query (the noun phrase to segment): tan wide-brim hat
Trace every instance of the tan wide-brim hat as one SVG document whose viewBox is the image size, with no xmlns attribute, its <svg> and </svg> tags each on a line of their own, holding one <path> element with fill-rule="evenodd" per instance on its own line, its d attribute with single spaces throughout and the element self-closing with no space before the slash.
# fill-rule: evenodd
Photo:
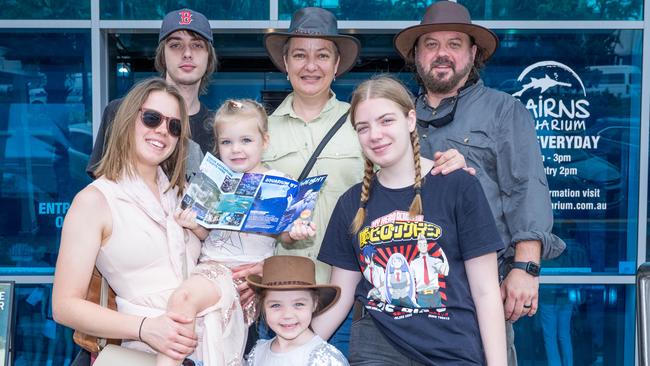
<svg viewBox="0 0 650 366">
<path fill-rule="evenodd" d="M 278 255 L 266 259 L 263 266 L 263 277 L 258 275 L 249 275 L 246 279 L 249 285 L 255 292 L 259 292 L 264 289 L 279 291 L 306 290 L 316 290 L 318 293 L 318 306 L 314 315 L 321 313 L 325 311 L 337 302 L 340 296 L 340 287 L 333 285 L 317 285 L 315 279 L 315 265 L 313 261 L 305 257 L 293 256 L 284 256 Z"/>
<path fill-rule="evenodd" d="M 275 32 L 269 33 L 264 36 L 264 44 L 268 54 L 275 66 L 283 72 L 286 72 L 283 56 L 283 48 L 288 39 L 292 37 L 319 38 L 329 40 L 335 43 L 339 51 L 340 59 L 336 76 L 340 76 L 350 70 L 356 63 L 360 50 L 360 43 L 355 37 L 339 34 L 338 30 L 336 17 L 330 12 L 324 9 L 316 7 L 307 7 L 298 10 L 293 14 L 289 29 L 285 32 Z"/>
<path fill-rule="evenodd" d="M 477 45 L 484 49 L 483 61 L 487 61 L 495 52 L 499 44 L 499 40 L 496 34 L 487 28 L 478 25 L 472 24 L 469 12 L 464 6 L 455 2 L 445 1 L 438 1 L 427 8 L 420 24 L 418 25 L 406 28 L 398 33 L 394 38 L 394 47 L 403 59 L 408 62 L 414 62 L 414 56 L 413 49 L 416 42 L 421 35 L 432 32 L 439 31 L 453 31 L 465 33 L 472 37 Z"/>
</svg>

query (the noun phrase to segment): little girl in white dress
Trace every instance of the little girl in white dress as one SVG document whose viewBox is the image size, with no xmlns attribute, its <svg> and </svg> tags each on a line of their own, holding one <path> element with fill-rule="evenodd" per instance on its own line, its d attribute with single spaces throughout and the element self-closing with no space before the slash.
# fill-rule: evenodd
<svg viewBox="0 0 650 366">
<path fill-rule="evenodd" d="M 347 360 L 338 350 L 313 332 L 310 326 L 312 317 L 326 310 L 336 303 L 340 295 L 340 287 L 332 285 L 317 285 L 315 279 L 315 263 L 308 258 L 295 256 L 275 256 L 265 260 L 262 277 L 250 274 L 247 278 L 248 285 L 260 296 L 261 314 L 269 327 L 277 334 L 272 340 L 260 340 L 248 356 L 248 366 L 283 366 L 290 365 L 313 366 L 348 366 Z"/>
<path fill-rule="evenodd" d="M 233 269 L 248 265 L 253 267 L 274 253 L 276 238 L 286 243 L 307 238 L 316 234 L 314 225 L 299 219 L 293 224 L 290 232 L 285 232 L 276 237 L 262 234 L 225 230 L 207 230 L 197 224 L 195 213 L 189 208 L 177 214 L 176 219 L 181 225 L 192 230 L 203 242 L 199 263 L 188 278 L 171 296 L 168 303 L 168 310 L 193 318 L 205 315 L 203 331 L 213 333 L 202 337 L 204 346 L 209 347 L 209 357 L 203 359 L 203 366 L 240 365 L 242 361 L 248 326 L 256 320 L 256 298 L 248 302 L 242 310 L 237 286 L 243 283 L 244 279 L 233 279 Z M 261 163 L 262 154 L 268 143 L 266 112 L 260 104 L 252 100 L 228 100 L 217 111 L 213 125 L 217 152 L 221 160 L 234 172 L 259 173 L 284 176 L 281 172 L 270 170 Z M 181 361 L 158 354 L 157 366 L 180 365 Z"/>
</svg>

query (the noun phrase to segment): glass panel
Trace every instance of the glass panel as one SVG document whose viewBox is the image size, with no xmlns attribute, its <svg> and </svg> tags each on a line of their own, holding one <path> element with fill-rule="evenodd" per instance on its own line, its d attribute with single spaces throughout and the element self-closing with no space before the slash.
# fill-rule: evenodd
<svg viewBox="0 0 650 366">
<path fill-rule="evenodd" d="M 269 19 L 269 0 L 241 0 L 221 1 L 199 0 L 178 1 L 166 0 L 100 0 L 100 17 L 104 20 L 123 20 L 144 19 L 161 20 L 170 11 L 183 8 L 189 8 L 203 13 L 208 19 L 215 20 L 262 20 Z"/>
<path fill-rule="evenodd" d="M 530 0 L 459 0 L 458 2 L 466 6 L 475 20 L 634 20 L 641 20 L 643 11 L 643 0 L 608 1 L 562 0 L 548 0 L 544 1 Z M 435 1 L 402 1 L 344 0 L 279 0 L 279 18 L 283 20 L 290 19 L 294 11 L 307 6 L 317 6 L 325 8 L 333 12 L 339 20 L 421 20 L 425 7 Z"/>
<path fill-rule="evenodd" d="M 547 0 L 543 1 L 531 0 L 459 0 L 458 2 L 464 5 L 469 9 L 473 19 L 494 20 L 643 20 L 643 0 L 605 1 L 563 0 Z"/>
<path fill-rule="evenodd" d="M 500 48 L 483 73 L 485 84 L 518 96 L 536 118 L 539 141 L 542 145 L 555 214 L 555 232 L 567 242 L 569 248 L 559 259 L 544 263 L 543 274 L 598 273 L 633 274 L 636 267 L 636 225 L 640 104 L 641 30 L 600 30 L 498 31 L 502 43 Z M 215 46 L 220 58 L 220 67 L 207 94 L 201 98 L 210 108 L 215 108 L 227 97 L 244 96 L 266 101 L 276 106 L 290 88 L 285 78 L 269 61 L 263 48 L 261 35 L 231 34 L 217 37 Z M 417 93 L 415 81 L 392 48 L 392 34 L 357 34 L 362 44 L 362 56 L 354 71 L 337 79 L 332 87 L 340 100 L 348 100 L 351 90 L 362 80 L 379 71 L 397 74 Z M 123 95 L 135 80 L 154 74 L 151 58 L 155 50 L 156 38 L 154 34 L 119 34 L 120 49 L 118 53 L 116 42 L 110 44 L 109 54 L 120 55 L 111 58 L 111 98 Z M 119 74 L 119 62 L 127 65 L 130 73 Z"/>
<path fill-rule="evenodd" d="M 60 229 L 65 214 L 74 195 L 89 182 L 84 170 L 92 144 L 90 68 L 90 31 L 29 31 L 1 30 L 0 35 L 0 172 L 2 179 L 0 187 L 0 253 L 0 274 L 34 273 L 52 274 L 59 243 Z"/>
<path fill-rule="evenodd" d="M 0 19 L 64 19 L 69 20 L 86 19 L 90 19 L 90 0 L 53 0 L 49 1 L 29 0 L 0 0 Z"/>
<path fill-rule="evenodd" d="M 279 8 L 279 19 L 284 20 L 290 20 L 292 15 L 297 10 L 309 6 L 315 6 L 324 8 L 335 14 L 338 20 L 420 20 L 426 8 L 432 1 L 402 1 L 380 2 L 368 0 L 279 0 L 278 4 Z"/>
<path fill-rule="evenodd" d="M 543 274 L 588 273 L 607 273 L 634 274 L 636 267 L 636 217 L 638 197 L 639 160 L 639 138 L 642 34 L 641 30 L 546 31 L 500 31 L 501 47 L 483 73 L 486 84 L 518 97 L 535 118 L 538 140 L 541 146 L 554 210 L 555 221 L 554 232 L 566 241 L 569 249 L 558 259 L 544 263 Z"/>
<path fill-rule="evenodd" d="M 526 317 L 519 320 L 514 324 L 515 332 L 515 341 L 519 365 L 581 365 L 604 366 L 612 365 L 631 366 L 635 364 L 634 356 L 635 348 L 635 298 L 633 285 L 541 285 L 538 315 L 531 318 Z"/>
<path fill-rule="evenodd" d="M 220 34 L 215 37 L 215 47 L 219 60 L 219 67 L 213 78 L 208 94 L 200 98 L 211 108 L 217 108 L 226 97 L 246 97 L 260 99 L 263 93 L 287 90 L 291 88 L 284 75 L 280 73 L 270 61 L 263 46 L 263 34 Z M 153 58 L 157 44 L 157 34 L 147 34 L 119 33 L 110 35 L 108 44 L 109 60 L 109 98 L 113 99 L 123 96 L 137 80 L 156 75 L 153 65 Z M 347 100 L 356 83 L 375 73 L 403 69 L 403 62 L 393 50 L 392 41 L 394 34 L 356 34 L 362 45 L 361 61 L 355 66 L 354 71 L 338 78 L 333 87 L 339 99 Z M 409 73 L 402 73 L 406 81 L 412 81 Z M 249 90 L 243 94 L 239 92 L 242 88 Z"/>
<path fill-rule="evenodd" d="M 73 330 L 55 323 L 52 317 L 51 308 L 51 285 L 18 285 L 15 291 L 16 301 L 13 306 L 16 312 L 14 332 L 14 366 L 52 366 L 56 365 L 69 366 L 79 349 L 74 343 L 72 338 Z"/>
<path fill-rule="evenodd" d="M 157 75 L 153 65 L 153 60 L 158 43 L 158 34 L 142 34 L 121 33 L 111 34 L 108 44 L 109 54 L 113 56 L 109 59 L 109 95 L 110 99 L 118 98 L 126 94 L 136 80 L 140 80 L 144 78 Z M 219 66 L 217 72 L 213 76 L 213 87 L 215 83 L 214 79 L 220 77 L 224 72 L 251 71 L 265 71 L 275 69 L 266 54 L 263 44 L 263 34 L 234 34 L 216 34 L 214 40 L 214 46 L 217 52 Z M 211 92 L 206 96 L 201 97 L 205 104 L 211 97 Z M 214 107 L 210 102 L 209 107 Z"/>
</svg>

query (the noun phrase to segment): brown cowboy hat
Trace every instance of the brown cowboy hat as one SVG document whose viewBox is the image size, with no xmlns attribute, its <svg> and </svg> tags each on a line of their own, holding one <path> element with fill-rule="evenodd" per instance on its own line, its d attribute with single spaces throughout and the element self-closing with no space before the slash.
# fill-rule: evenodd
<svg viewBox="0 0 650 366">
<path fill-rule="evenodd" d="M 259 292 L 264 289 L 281 291 L 298 290 L 308 290 L 312 289 L 318 291 L 318 306 L 314 315 L 324 312 L 338 301 L 340 294 L 340 287 L 333 285 L 317 285 L 315 279 L 315 265 L 313 261 L 307 258 L 296 256 L 285 256 L 277 255 L 266 259 L 263 266 L 263 277 L 256 275 L 249 275 L 246 279 L 249 285 L 255 292 Z"/>
<path fill-rule="evenodd" d="M 489 29 L 478 25 L 472 24 L 469 12 L 464 6 L 455 2 L 447 1 L 438 1 L 427 8 L 420 24 L 406 28 L 398 33 L 394 38 L 394 46 L 398 53 L 408 62 L 413 62 L 413 49 L 418 38 L 422 35 L 430 32 L 439 31 L 455 31 L 465 33 L 472 37 L 477 45 L 484 49 L 483 61 L 488 60 L 497 49 L 499 42 L 497 35 Z"/>
<path fill-rule="evenodd" d="M 329 40 L 335 43 L 338 49 L 340 57 L 339 65 L 336 76 L 339 76 L 350 70 L 355 64 L 360 51 L 360 43 L 355 37 L 338 34 L 337 20 L 334 14 L 324 9 L 316 7 L 307 7 L 298 10 L 293 14 L 289 28 L 286 32 L 274 32 L 266 34 L 264 38 L 265 47 L 272 61 L 279 70 L 286 72 L 283 56 L 283 48 L 288 39 L 292 37 L 320 38 Z"/>
</svg>

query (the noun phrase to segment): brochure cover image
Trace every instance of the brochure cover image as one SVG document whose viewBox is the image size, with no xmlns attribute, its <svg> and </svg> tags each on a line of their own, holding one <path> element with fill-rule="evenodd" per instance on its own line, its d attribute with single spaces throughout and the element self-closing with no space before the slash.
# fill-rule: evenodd
<svg viewBox="0 0 650 366">
<path fill-rule="evenodd" d="M 286 177 L 253 173 L 238 173 L 231 170 L 222 162 L 208 152 L 202 162 L 199 173 L 192 178 L 181 205 L 183 209 L 190 207 L 197 213 L 197 222 L 204 227 L 275 234 L 289 229 L 289 225 L 299 218 L 309 221 L 318 197 L 318 193 L 326 178 L 326 175 L 314 176 L 299 182 Z"/>
</svg>

